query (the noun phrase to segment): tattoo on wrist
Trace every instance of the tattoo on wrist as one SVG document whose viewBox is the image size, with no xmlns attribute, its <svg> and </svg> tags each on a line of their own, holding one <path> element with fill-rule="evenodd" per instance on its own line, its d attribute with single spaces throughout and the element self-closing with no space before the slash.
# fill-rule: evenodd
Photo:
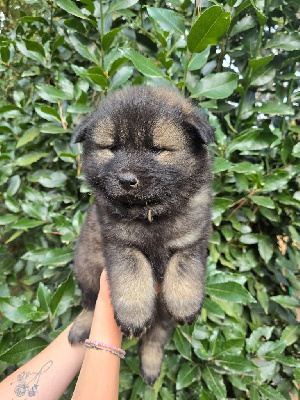
<svg viewBox="0 0 300 400">
<path fill-rule="evenodd" d="M 34 372 L 24 371 L 17 376 L 17 381 L 14 390 L 15 395 L 18 397 L 25 397 L 23 396 L 34 397 L 38 392 L 38 388 L 40 379 L 42 375 L 50 369 L 53 364 L 53 360 L 49 360 L 46 364 L 45 363 L 38 372 Z M 10 385 L 14 385 L 13 381 Z"/>
</svg>

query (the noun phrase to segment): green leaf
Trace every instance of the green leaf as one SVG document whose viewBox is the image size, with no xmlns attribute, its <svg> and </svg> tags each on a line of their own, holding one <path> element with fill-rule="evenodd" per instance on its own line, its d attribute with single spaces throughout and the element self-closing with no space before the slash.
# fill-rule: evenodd
<svg viewBox="0 0 300 400">
<path fill-rule="evenodd" d="M 262 344 L 261 345 L 257 351 L 257 355 L 260 357 L 276 357 L 280 355 L 284 350 L 286 347 L 286 343 L 283 341 L 279 340 L 274 342 L 270 341 L 266 342 Z"/>
<path fill-rule="evenodd" d="M 169 32 L 175 32 L 181 35 L 185 35 L 185 25 L 183 20 L 181 16 L 176 12 L 175 11 L 162 8 L 150 7 L 148 7 L 147 10 L 148 13 L 163 30 Z"/>
<path fill-rule="evenodd" d="M 237 374 L 246 373 L 250 373 L 255 371 L 256 367 L 252 362 L 252 361 L 247 358 L 243 356 L 225 356 L 220 359 L 216 360 L 216 365 L 220 365 L 229 373 L 239 373 Z"/>
<path fill-rule="evenodd" d="M 230 153 L 237 150 L 247 151 L 248 150 L 260 150 L 270 146 L 278 137 L 270 133 L 266 134 L 267 133 L 262 132 L 258 129 L 250 129 L 243 132 L 236 138 L 231 141 L 228 145 L 226 149 L 227 152 Z"/>
<path fill-rule="evenodd" d="M 214 220 L 223 214 L 223 212 L 227 209 L 230 204 L 232 204 L 232 200 L 225 198 L 223 198 L 215 197 L 213 207 L 213 220 Z"/>
<path fill-rule="evenodd" d="M 53 86 L 45 84 L 39 84 L 37 85 L 36 86 L 36 90 L 40 97 L 47 101 L 55 103 L 59 100 L 69 100 L 73 97 L 69 95 L 60 90 Z"/>
<path fill-rule="evenodd" d="M 258 243 L 258 247 L 259 253 L 262 258 L 265 262 L 267 264 L 268 264 L 272 257 L 274 249 L 273 243 L 270 237 L 266 235 L 264 235 L 260 237 Z"/>
<path fill-rule="evenodd" d="M 18 218 L 18 216 L 13 214 L 8 214 L 0 216 L 0 225 L 5 225 L 15 222 Z"/>
<path fill-rule="evenodd" d="M 254 18 L 250 15 L 248 15 L 243 18 L 235 24 L 230 32 L 230 35 L 231 37 L 235 35 L 250 29 L 256 26 L 256 22 Z"/>
<path fill-rule="evenodd" d="M 52 107 L 40 105 L 36 105 L 35 109 L 38 115 L 45 119 L 49 121 L 61 122 L 60 116 L 55 109 L 52 108 Z"/>
<path fill-rule="evenodd" d="M 286 171 L 279 170 L 275 170 L 269 175 L 263 178 L 261 182 L 262 186 L 261 191 L 268 192 L 274 191 L 279 189 L 283 189 L 287 184 L 290 179 L 290 174 Z"/>
<path fill-rule="evenodd" d="M 254 73 L 261 70 L 265 70 L 263 69 L 273 60 L 274 56 L 274 54 L 267 56 L 256 59 L 253 59 L 249 60 L 249 65 L 252 69 L 252 73 Z"/>
<path fill-rule="evenodd" d="M 10 51 L 8 46 L 4 46 L 0 48 L 1 59 L 4 63 L 8 63 L 10 59 Z"/>
<path fill-rule="evenodd" d="M 13 197 L 9 195 L 7 195 L 5 200 L 5 204 L 8 209 L 12 212 L 16 212 L 20 211 L 20 207 L 18 201 Z"/>
<path fill-rule="evenodd" d="M 22 109 L 14 105 L 6 105 L 0 108 L 0 113 L 4 113 L 15 110 L 16 111 L 20 111 L 21 113 Z"/>
<path fill-rule="evenodd" d="M 31 182 L 37 182 L 41 184 L 43 186 L 47 188 L 57 188 L 63 186 L 66 181 L 68 177 L 67 176 L 64 172 L 60 171 L 55 172 L 55 171 L 42 170 L 38 170 L 32 174 L 28 179 Z"/>
<path fill-rule="evenodd" d="M 294 157 L 299 158 L 300 158 L 300 143 L 297 143 L 293 148 L 292 153 Z"/>
<path fill-rule="evenodd" d="M 14 196 L 17 192 L 19 188 L 21 183 L 21 179 L 20 179 L 19 175 L 15 175 L 10 178 L 7 189 L 7 194 L 10 196 Z"/>
<path fill-rule="evenodd" d="M 270 39 L 267 43 L 265 47 L 268 48 L 274 48 L 272 47 L 278 48 L 289 51 L 293 51 L 298 50 L 300 49 L 300 33 L 298 32 L 292 32 L 294 33 L 280 34 L 276 35 Z"/>
<path fill-rule="evenodd" d="M 300 385 L 300 367 L 299 367 L 294 370 L 294 374 L 295 380 L 296 380 L 298 385 Z"/>
<path fill-rule="evenodd" d="M 238 173 L 247 175 L 251 174 L 255 174 L 263 170 L 263 166 L 258 164 L 253 164 L 249 162 L 245 161 L 242 161 L 231 168 L 231 171 Z"/>
<path fill-rule="evenodd" d="M 251 76 L 251 85 L 256 86 L 261 86 L 265 85 L 274 79 L 274 78 L 276 74 L 276 68 L 271 65 L 271 66 L 266 67 L 261 70 L 259 70 Z"/>
<path fill-rule="evenodd" d="M 253 110 L 258 112 L 270 115 L 276 115 L 293 116 L 294 114 L 294 108 L 286 104 L 280 103 L 276 103 L 268 102 L 258 107 L 254 107 Z"/>
<path fill-rule="evenodd" d="M 300 306 L 300 302 L 297 298 L 289 296 L 279 295 L 275 296 L 272 296 L 269 298 L 282 306 L 282 307 L 289 308 L 299 308 Z"/>
<path fill-rule="evenodd" d="M 83 44 L 78 40 L 77 40 L 75 36 L 70 36 L 69 39 L 72 44 L 77 52 L 83 57 L 87 59 L 96 65 L 100 63 L 100 59 L 96 53 L 95 55 L 95 46 L 90 48 L 84 44 Z M 94 51 L 93 53 L 91 52 Z"/>
<path fill-rule="evenodd" d="M 53 295 L 52 299 L 50 303 L 50 307 L 53 317 L 58 316 L 64 313 L 70 306 L 72 302 L 75 291 L 75 283 L 72 274 L 70 274 L 67 280 L 61 284 L 59 286 L 55 293 Z"/>
<path fill-rule="evenodd" d="M 187 334 L 183 334 L 186 332 L 183 332 L 189 328 L 185 327 L 179 328 L 178 326 L 173 337 L 176 347 L 180 354 L 185 358 L 189 360 L 191 360 L 191 340 L 187 340 Z"/>
<path fill-rule="evenodd" d="M 214 99 L 222 99 L 226 98 L 231 95 L 236 88 L 238 83 L 238 75 L 234 73 L 228 72 L 217 73 L 208 75 L 201 79 L 199 83 L 193 88 L 191 95 L 192 98 L 199 97 L 203 97 L 203 96 Z"/>
<path fill-rule="evenodd" d="M 39 134 L 39 129 L 38 129 L 35 127 L 31 127 L 21 136 L 17 143 L 16 148 L 17 148 L 21 147 L 30 142 L 34 140 Z"/>
<path fill-rule="evenodd" d="M 285 341 L 287 346 L 289 346 L 294 343 L 299 339 L 300 333 L 300 325 L 288 325 L 283 331 L 280 339 L 281 341 Z"/>
<path fill-rule="evenodd" d="M 41 282 L 40 281 L 39 286 L 37 292 L 37 296 L 40 306 L 40 307 L 43 311 L 48 312 L 49 310 L 49 306 L 52 296 L 52 292 Z"/>
<path fill-rule="evenodd" d="M 72 261 L 73 257 L 73 251 L 66 248 L 58 248 L 54 249 L 41 249 L 29 251 L 25 253 L 22 257 L 22 259 L 32 261 L 40 265 L 44 265 L 54 267 L 60 267 L 65 265 Z"/>
<path fill-rule="evenodd" d="M 105 76 L 102 68 L 97 66 L 98 67 L 93 67 L 89 69 L 87 73 L 82 73 L 81 76 L 85 76 L 89 78 L 94 82 L 99 85 L 105 87 L 107 86 L 107 80 L 106 76 Z"/>
<path fill-rule="evenodd" d="M 259 24 L 261 25 L 265 25 L 267 20 L 267 17 L 257 8 L 255 2 L 256 4 L 256 0 L 250 0 L 252 5 L 255 10 Z"/>
<path fill-rule="evenodd" d="M 200 373 L 198 365 L 194 365 L 190 363 L 185 363 L 180 369 L 177 376 L 176 386 L 176 390 L 180 390 L 191 385 L 195 381 L 199 380 L 200 376 Z"/>
<path fill-rule="evenodd" d="M 267 208 L 274 209 L 275 209 L 275 204 L 273 200 L 269 197 L 261 196 L 251 196 L 251 201 L 256 204 L 260 206 L 263 206 Z"/>
<path fill-rule="evenodd" d="M 42 158 L 50 156 L 48 155 L 50 154 L 43 152 L 30 152 L 25 155 L 20 157 L 15 160 L 15 164 L 19 166 L 25 166 L 30 165 L 36 162 Z"/>
<path fill-rule="evenodd" d="M 25 23 L 38 22 L 47 26 L 48 25 L 49 25 L 48 21 L 45 18 L 41 17 L 26 16 L 22 16 L 24 17 L 19 18 L 19 22 Z"/>
<path fill-rule="evenodd" d="M 107 13 L 114 11 L 122 10 L 130 7 L 137 3 L 137 0 L 113 0 L 110 5 L 107 11 Z"/>
<path fill-rule="evenodd" d="M 88 17 L 82 13 L 82 11 L 77 7 L 76 3 L 70 0 L 54 0 L 54 1 L 57 5 L 68 13 L 76 16 L 83 19 L 88 19 Z"/>
<path fill-rule="evenodd" d="M 66 130 L 62 127 L 60 127 L 53 125 L 41 125 L 40 130 L 43 133 L 57 134 L 62 133 L 68 132 L 68 130 Z M 74 104 L 73 106 L 75 106 Z"/>
<path fill-rule="evenodd" d="M 76 104 L 72 104 L 67 108 L 67 112 L 71 113 L 80 114 L 85 114 L 90 113 L 93 111 L 93 107 L 89 106 L 85 104 L 78 103 Z M 54 132 L 52 128 L 52 132 L 48 132 L 51 133 L 61 133 L 59 132 Z M 65 132 L 64 129 L 63 132 Z M 59 128 L 62 129 L 64 128 Z"/>
<path fill-rule="evenodd" d="M 192 27 L 188 35 L 187 39 L 187 43 L 189 50 L 193 53 L 199 53 L 203 51 L 208 45 L 213 44 L 218 44 L 223 35 L 227 32 L 230 24 L 230 12 L 223 12 L 221 6 L 213 6 L 205 10 L 198 19 Z"/>
<path fill-rule="evenodd" d="M 17 47 L 20 52 L 27 57 L 33 60 L 33 61 L 37 61 L 44 65 L 46 61 L 44 57 L 42 56 L 40 52 L 28 50 L 26 46 L 25 42 L 23 42 L 17 41 L 16 44 Z"/>
<path fill-rule="evenodd" d="M 44 339 L 39 337 L 35 337 L 27 340 L 22 340 L 16 344 L 9 348 L 9 350 L 4 353 L 0 355 L 0 360 L 10 364 L 18 364 L 19 362 L 23 362 L 31 358 L 45 348 L 49 343 Z"/>
<path fill-rule="evenodd" d="M 142 55 L 132 49 L 125 49 L 127 50 L 122 50 L 122 54 L 126 57 L 130 59 L 134 65 L 143 75 L 151 77 L 162 77 L 164 78 L 165 76 L 156 65 L 154 61 L 153 60 Z"/>
<path fill-rule="evenodd" d="M 240 354 L 243 349 L 244 343 L 244 339 L 230 339 L 226 341 L 218 340 L 217 340 L 215 349 L 214 350 L 213 355 L 215 359 L 223 359 L 224 356 L 235 356 Z"/>
<path fill-rule="evenodd" d="M 211 284 L 207 285 L 206 290 L 209 295 L 217 299 L 230 302 L 245 304 L 251 302 L 255 303 L 256 301 L 246 289 L 241 285 L 235 282 L 226 282 L 224 283 L 219 283 Z"/>
<path fill-rule="evenodd" d="M 129 80 L 133 73 L 133 67 L 129 66 L 122 66 L 122 67 L 118 69 L 118 70 L 113 77 L 111 81 L 110 88 L 110 90 L 114 90 L 119 87 L 120 87 Z"/>
<path fill-rule="evenodd" d="M 14 229 L 27 229 L 36 227 L 44 224 L 44 222 L 42 221 L 38 221 L 27 218 L 21 218 L 23 219 L 19 219 L 12 227 Z"/>
<path fill-rule="evenodd" d="M 44 48 L 40 43 L 34 41 L 28 40 L 24 40 L 24 42 L 26 46 L 27 50 L 39 53 L 42 57 L 45 57 L 45 53 Z"/>
<path fill-rule="evenodd" d="M 250 400 L 260 400 L 259 392 L 257 390 L 253 385 L 251 385 L 250 390 Z"/>
<path fill-rule="evenodd" d="M 121 26 L 117 28 L 111 30 L 102 37 L 102 47 L 104 51 L 107 51 L 111 45 L 115 37 L 118 33 L 119 32 L 123 29 L 123 26 Z"/>
<path fill-rule="evenodd" d="M 202 68 L 206 63 L 209 55 L 210 53 L 210 46 L 209 46 L 202 52 L 197 54 L 197 53 L 192 56 L 188 64 L 188 70 L 191 71 L 197 70 Z"/>
<path fill-rule="evenodd" d="M 259 386 L 258 389 L 262 396 L 264 396 L 264 398 L 271 400 L 286 400 L 286 398 L 277 390 L 276 390 L 269 385 L 261 385 L 263 386 Z"/>
<path fill-rule="evenodd" d="M 219 158 L 219 157 L 214 159 L 213 173 L 218 173 L 224 171 L 226 171 L 232 167 L 232 163 L 231 163 L 227 160 L 223 158 Z"/>
<path fill-rule="evenodd" d="M 226 387 L 223 380 L 222 375 L 221 375 L 217 373 L 212 369 L 208 367 L 207 366 L 204 370 L 202 375 L 205 382 L 210 391 L 216 396 L 217 400 L 225 400 L 227 396 Z"/>
</svg>

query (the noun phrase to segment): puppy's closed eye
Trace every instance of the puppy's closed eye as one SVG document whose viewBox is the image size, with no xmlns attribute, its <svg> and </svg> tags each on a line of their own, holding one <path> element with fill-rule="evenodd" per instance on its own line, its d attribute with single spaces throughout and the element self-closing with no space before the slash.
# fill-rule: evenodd
<svg viewBox="0 0 300 400">
<path fill-rule="evenodd" d="M 153 152 L 155 154 L 160 154 L 164 152 L 168 152 L 175 151 L 171 149 L 164 147 L 154 146 L 151 148 L 151 152 Z"/>
<path fill-rule="evenodd" d="M 96 144 L 97 151 L 98 150 L 109 150 L 114 153 L 115 152 L 118 150 L 118 147 L 115 145 Z"/>
</svg>

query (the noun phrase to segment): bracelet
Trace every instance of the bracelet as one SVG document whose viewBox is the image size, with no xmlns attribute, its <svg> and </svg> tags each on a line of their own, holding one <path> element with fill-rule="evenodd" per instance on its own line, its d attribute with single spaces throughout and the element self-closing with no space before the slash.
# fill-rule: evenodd
<svg viewBox="0 0 300 400">
<path fill-rule="evenodd" d="M 107 348 L 119 354 L 117 355 L 122 355 L 124 359 L 126 352 L 120 348 L 107 344 L 97 341 L 89 340 L 91 339 L 86 339 L 85 341 L 85 345 L 90 345 L 94 346 L 91 348 L 97 348 L 101 349 L 102 348 Z M 92 346 L 88 346 L 86 347 L 90 347 Z"/>
<path fill-rule="evenodd" d="M 85 347 L 91 348 L 104 351 L 108 352 L 121 358 L 121 359 L 125 358 L 125 355 L 122 354 L 109 349 L 103 348 L 100 347 L 93 344 L 88 343 L 84 343 Z"/>
</svg>

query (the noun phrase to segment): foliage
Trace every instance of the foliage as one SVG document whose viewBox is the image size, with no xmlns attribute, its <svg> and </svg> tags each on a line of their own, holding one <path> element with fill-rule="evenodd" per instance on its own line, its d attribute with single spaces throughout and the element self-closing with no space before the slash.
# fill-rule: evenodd
<svg viewBox="0 0 300 400">
<path fill-rule="evenodd" d="M 298 233 L 300 194 L 298 187 L 300 150 L 297 138 L 300 128 L 296 121 L 299 116 L 298 65 L 300 54 L 298 0 L 216 0 L 200 2 L 202 8 L 195 7 L 190 0 L 151 1 L 121 0 L 105 1 L 87 0 L 22 1 L 18 20 L 11 20 L 8 6 L 1 38 L 0 91 L 5 94 L 0 100 L 1 167 L 0 178 L 2 203 L 0 207 L 1 241 L 0 308 L 1 313 L 0 370 L 6 374 L 41 350 L 80 311 L 80 293 L 71 275 L 74 246 L 91 196 L 80 172 L 80 148 L 72 142 L 72 132 L 83 116 L 91 111 L 106 93 L 127 85 L 142 84 L 176 87 L 203 107 L 216 131 L 214 178 L 215 202 L 213 212 L 214 232 L 211 237 L 207 277 L 207 294 L 202 314 L 194 325 L 179 327 L 167 347 L 161 377 L 152 389 L 139 378 L 136 341 L 124 340 L 128 355 L 122 365 L 120 383 L 120 399 L 226 399 L 288 399 L 300 385 L 299 348 L 299 285 L 298 274 L 300 237 Z M 71 388 L 64 397 L 70 398 Z"/>
</svg>

